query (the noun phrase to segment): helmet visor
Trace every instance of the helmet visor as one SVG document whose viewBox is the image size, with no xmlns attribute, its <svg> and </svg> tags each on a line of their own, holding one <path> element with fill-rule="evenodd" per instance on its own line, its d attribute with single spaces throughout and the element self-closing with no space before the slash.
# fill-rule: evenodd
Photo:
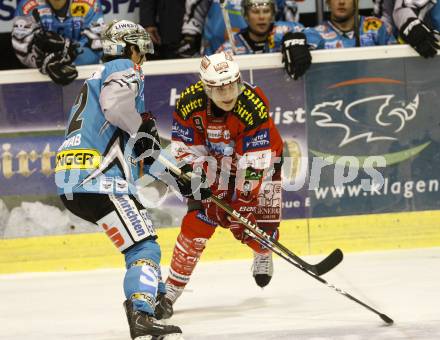
<svg viewBox="0 0 440 340">
<path fill-rule="evenodd" d="M 235 105 L 237 98 L 242 92 L 242 83 L 238 80 L 227 85 L 219 86 L 205 86 L 207 95 L 212 99 L 217 106 L 223 110 L 228 111 L 232 110 Z"/>
</svg>

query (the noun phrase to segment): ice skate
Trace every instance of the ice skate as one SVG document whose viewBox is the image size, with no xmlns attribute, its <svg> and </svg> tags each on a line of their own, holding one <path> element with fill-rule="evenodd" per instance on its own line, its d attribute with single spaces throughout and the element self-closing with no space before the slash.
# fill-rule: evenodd
<svg viewBox="0 0 440 340">
<path fill-rule="evenodd" d="M 254 278 L 257 285 L 262 288 L 269 284 L 273 274 L 273 267 L 272 252 L 265 254 L 260 254 L 254 251 L 254 259 L 252 269 Z"/>
<path fill-rule="evenodd" d="M 135 340 L 183 340 L 182 332 L 179 327 L 170 325 L 164 325 L 157 323 L 155 319 L 142 311 L 134 311 L 131 300 L 124 301 L 124 305 L 129 325 L 131 338 Z"/>
<path fill-rule="evenodd" d="M 158 320 L 171 318 L 173 314 L 173 305 L 178 298 L 179 298 L 183 291 L 185 287 L 183 286 L 177 286 L 167 281 L 166 286 L 167 293 L 164 296 L 163 294 L 159 295 L 155 310 L 155 315 Z"/>
</svg>

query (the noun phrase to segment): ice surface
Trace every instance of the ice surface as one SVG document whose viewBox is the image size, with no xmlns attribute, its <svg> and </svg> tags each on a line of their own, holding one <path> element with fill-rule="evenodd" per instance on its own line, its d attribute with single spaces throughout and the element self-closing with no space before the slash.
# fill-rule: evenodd
<svg viewBox="0 0 440 340">
<path fill-rule="evenodd" d="M 251 275 L 251 260 L 200 263 L 187 290 L 175 305 L 176 314 L 171 321 L 182 327 L 186 340 L 211 340 L 230 339 L 242 340 L 293 339 L 322 340 L 326 339 L 361 340 L 436 340 L 440 339 L 440 248 L 348 254 L 338 267 L 324 276 L 325 279 L 394 319 L 396 324 L 389 327 L 376 315 L 281 260 L 276 260 L 274 277 L 270 285 L 263 290 L 256 286 Z M 88 272 L 6 275 L 0 276 L 0 339 L 16 340 L 21 339 L 50 340 L 54 339 L 109 340 L 129 339 L 127 326 L 122 306 L 122 284 L 124 272 L 121 268 Z M 306 257 L 311 262 L 317 261 L 320 257 Z"/>
</svg>

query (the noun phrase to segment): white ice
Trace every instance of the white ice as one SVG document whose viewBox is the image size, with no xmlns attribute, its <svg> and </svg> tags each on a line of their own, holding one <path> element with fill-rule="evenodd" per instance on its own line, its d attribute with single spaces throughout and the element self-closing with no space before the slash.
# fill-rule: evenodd
<svg viewBox="0 0 440 340">
<path fill-rule="evenodd" d="M 316 340 L 333 339 L 354 340 L 363 339 L 376 340 L 405 339 L 418 340 L 425 339 L 436 340 L 440 338 L 440 248 L 361 253 L 349 253 L 338 267 L 324 276 L 326 280 L 394 319 L 395 325 L 388 326 L 375 314 L 281 260 L 275 260 L 275 275 L 269 286 L 262 290 L 255 285 L 250 270 L 251 261 L 233 261 L 200 263 L 187 290 L 175 306 L 175 315 L 171 321 L 183 328 L 185 340 L 254 339 L 311 339 Z M 127 326 L 122 306 L 123 295 L 122 286 L 124 271 L 120 269 L 69 273 L 54 273 L 7 275 L 0 276 L 0 339 L 16 340 L 20 339 L 50 340 L 58 339 L 104 340 L 129 339 Z M 317 261 L 321 257 L 305 257 L 310 261 Z"/>
</svg>

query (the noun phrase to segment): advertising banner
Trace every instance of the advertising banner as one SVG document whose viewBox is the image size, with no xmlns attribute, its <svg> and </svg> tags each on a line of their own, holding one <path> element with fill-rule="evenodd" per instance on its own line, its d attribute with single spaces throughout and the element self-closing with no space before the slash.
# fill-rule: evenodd
<svg viewBox="0 0 440 340">
<path fill-rule="evenodd" d="M 337 63 L 315 64 L 307 75 L 306 85 L 308 121 L 308 135 L 311 177 L 309 190 L 313 217 L 438 209 L 440 201 L 439 184 L 440 175 L 438 170 L 440 166 L 439 144 L 440 140 L 438 108 L 440 104 L 440 84 L 435 70 L 439 68 L 439 58 L 429 61 L 418 58 L 404 58 L 400 59 Z"/>
<path fill-rule="evenodd" d="M 440 117 L 434 109 L 440 107 L 440 85 L 433 70 L 439 68 L 440 59 L 427 60 L 416 58 L 399 58 L 368 61 L 355 61 L 314 64 L 302 81 L 292 81 L 281 68 L 249 70 L 243 72 L 243 79 L 261 87 L 269 99 L 270 113 L 284 140 L 283 189 L 283 219 L 437 209 L 440 203 L 439 182 L 440 155 L 439 151 L 440 135 L 439 131 Z M 53 177 L 56 150 L 60 144 L 69 109 L 83 81 L 79 80 L 62 89 L 48 82 L 0 85 L 0 197 L 26 195 L 56 195 Z M 197 73 L 146 76 L 145 97 L 146 105 L 157 117 L 159 131 L 166 147 L 170 142 L 173 109 L 181 91 L 197 79 Z M 177 217 L 184 213 L 185 207 L 176 197 L 170 195 L 156 211 L 173 212 L 172 216 L 163 216 L 164 225 L 178 221 Z M 153 187 L 149 193 L 159 201 L 163 193 L 163 188 Z"/>
<path fill-rule="evenodd" d="M 56 195 L 56 188 L 53 175 L 54 173 L 56 150 L 63 141 L 64 137 L 59 135 L 42 135 L 44 136 L 0 137 L 0 196 L 17 195 L 25 196 L 40 195 Z"/>
</svg>

